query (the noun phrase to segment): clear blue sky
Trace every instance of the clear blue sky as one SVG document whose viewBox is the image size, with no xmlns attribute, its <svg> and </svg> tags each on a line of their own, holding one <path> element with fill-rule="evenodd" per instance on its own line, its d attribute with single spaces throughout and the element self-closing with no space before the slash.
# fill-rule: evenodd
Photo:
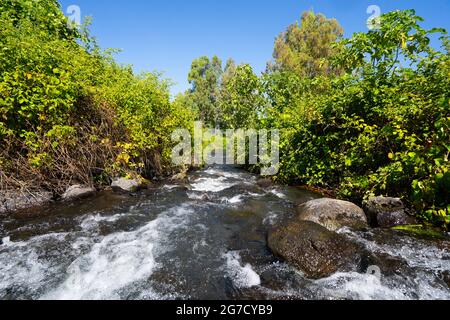
<svg viewBox="0 0 450 320">
<path fill-rule="evenodd" d="M 146 0 L 59 0 L 65 12 L 69 5 L 78 5 L 83 16 L 93 16 L 92 34 L 96 36 L 102 48 L 118 48 L 123 51 L 116 57 L 119 62 L 133 65 L 136 71 L 163 71 L 166 77 L 172 79 L 176 84 L 171 91 L 175 94 L 188 88 L 187 76 L 192 60 L 203 55 L 211 56 L 216 54 L 224 60 L 232 56 L 236 61 L 250 63 L 258 73 L 264 70 L 267 62 L 271 59 L 275 37 L 290 24 L 298 20 L 301 13 L 305 10 L 312 9 L 338 19 L 345 29 L 347 36 L 358 31 L 367 31 L 366 22 L 369 16 L 366 12 L 369 5 L 378 5 L 383 13 L 397 9 L 416 9 L 417 13 L 426 19 L 424 27 L 443 27 L 450 31 L 450 0 L 316 0 Z"/>
</svg>

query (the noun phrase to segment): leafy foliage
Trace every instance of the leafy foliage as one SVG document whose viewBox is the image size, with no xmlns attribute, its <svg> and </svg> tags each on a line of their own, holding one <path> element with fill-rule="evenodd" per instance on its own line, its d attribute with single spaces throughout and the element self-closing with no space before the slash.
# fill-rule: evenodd
<svg viewBox="0 0 450 320">
<path fill-rule="evenodd" d="M 217 107 L 217 104 L 219 92 L 219 86 L 222 74 L 222 62 L 216 55 L 210 59 L 204 56 L 193 61 L 188 77 L 189 83 L 193 86 L 189 94 L 190 94 L 192 105 L 192 109 L 199 114 L 201 121 L 208 124 L 215 125 L 219 120 L 220 112 Z"/>
<path fill-rule="evenodd" d="M 257 125 L 258 113 L 261 109 L 263 101 L 261 95 L 259 94 L 262 90 L 260 79 L 255 75 L 250 65 L 245 64 L 237 67 L 228 81 L 224 83 L 221 91 L 220 108 L 223 115 L 223 124 L 228 128 L 233 128 L 237 129 L 242 128 L 253 128 Z"/>
<path fill-rule="evenodd" d="M 86 26 L 79 29 L 72 28 L 55 0 L 5 0 L 0 3 L 0 76 L 0 142 L 2 146 L 0 157 L 2 187 L 44 187 L 59 194 L 71 183 L 99 184 L 106 183 L 114 175 L 139 174 L 149 178 L 167 172 L 170 168 L 169 156 L 171 148 L 170 133 L 177 127 L 187 127 L 190 114 L 170 103 L 169 83 L 156 74 L 134 75 L 130 67 L 117 65 L 108 51 L 102 52 L 89 35 Z"/>
<path fill-rule="evenodd" d="M 329 75 L 338 73 L 339 69 L 333 68 L 329 58 L 333 56 L 336 50 L 331 44 L 339 39 L 343 37 L 343 30 L 337 20 L 327 18 L 321 14 L 316 14 L 312 11 L 308 11 L 303 13 L 300 23 L 296 23 L 289 26 L 287 30 L 276 39 L 274 52 L 275 64 L 270 67 L 277 70 L 291 71 L 303 77 L 313 77 L 321 75 Z"/>
<path fill-rule="evenodd" d="M 332 58 L 336 67 L 345 70 L 345 74 L 335 77 L 315 77 L 311 79 L 299 77 L 291 72 L 274 72 L 265 76 L 265 86 L 271 102 L 267 110 L 268 117 L 261 120 L 267 125 L 284 128 L 280 180 L 300 182 L 333 189 L 342 197 L 360 201 L 365 197 L 376 194 L 399 196 L 409 200 L 421 217 L 428 221 L 443 225 L 450 223 L 449 191 L 450 185 L 449 140 L 450 101 L 449 90 L 450 60 L 447 38 L 443 33 L 443 52 L 435 51 L 430 45 L 430 37 L 437 32 L 445 33 L 442 29 L 424 30 L 419 24 L 422 20 L 413 10 L 392 12 L 382 16 L 380 30 L 356 34 L 351 38 L 340 41 L 335 46 L 337 54 Z"/>
<path fill-rule="evenodd" d="M 448 37 L 443 29 L 424 30 L 420 24 L 422 20 L 413 10 L 389 12 L 381 17 L 380 28 L 366 33 L 356 33 L 349 39 L 341 39 L 343 32 L 338 22 L 310 12 L 303 14 L 301 23 L 292 25 L 275 41 L 275 64 L 259 79 L 247 64 L 239 65 L 230 60 L 213 92 L 220 92 L 216 99 L 216 119 L 222 119 L 220 123 L 227 128 L 241 128 L 252 127 L 282 130 L 280 146 L 281 156 L 280 172 L 276 178 L 281 182 L 306 184 L 332 190 L 340 197 L 360 202 L 372 195 L 399 196 L 409 202 L 423 220 L 443 226 L 450 224 L 450 166 L 449 162 L 450 146 L 450 99 L 449 92 L 450 58 Z M 441 35 L 442 50 L 438 51 L 430 45 L 431 37 Z"/>
</svg>

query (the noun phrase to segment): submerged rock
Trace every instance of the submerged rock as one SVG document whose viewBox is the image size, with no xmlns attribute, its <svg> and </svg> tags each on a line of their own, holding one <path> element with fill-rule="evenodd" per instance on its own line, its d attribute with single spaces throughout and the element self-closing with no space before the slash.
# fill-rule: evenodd
<svg viewBox="0 0 450 320">
<path fill-rule="evenodd" d="M 443 280 L 447 285 L 450 289 L 450 271 L 446 271 L 442 272 L 442 276 L 441 274 Z"/>
<path fill-rule="evenodd" d="M 184 170 L 174 175 L 170 178 L 170 181 L 176 182 L 189 183 L 189 179 L 187 170 Z"/>
<path fill-rule="evenodd" d="M 11 213 L 16 211 L 28 209 L 41 206 L 46 204 L 52 201 L 54 195 L 50 192 L 42 191 L 32 191 L 28 192 L 24 191 L 2 191 L 0 194 L 0 214 L 4 214 Z"/>
<path fill-rule="evenodd" d="M 450 238 L 439 238 L 408 233 L 391 229 L 378 228 L 365 232 L 344 230 L 346 236 L 354 241 L 363 245 L 369 254 L 369 264 L 379 266 L 384 276 L 389 276 L 393 274 L 404 276 L 414 279 L 418 267 L 429 268 L 434 265 L 437 270 L 449 270 L 450 252 Z"/>
<path fill-rule="evenodd" d="M 389 228 L 402 225 L 407 225 L 416 223 L 415 219 L 407 214 L 405 206 L 402 201 L 398 198 L 382 197 L 371 197 L 364 205 L 364 209 L 368 218 L 369 224 L 373 227 Z"/>
<path fill-rule="evenodd" d="M 268 188 L 273 186 L 274 184 L 273 180 L 268 178 L 262 178 L 257 181 L 257 185 L 261 188 Z"/>
<path fill-rule="evenodd" d="M 291 221 L 273 230 L 269 233 L 268 242 L 269 247 L 275 255 L 279 256 L 298 269 L 306 274 L 307 277 L 315 279 L 325 278 L 337 272 L 347 272 L 360 270 L 363 253 L 361 247 L 343 236 L 328 230 L 322 226 L 310 221 L 303 221 L 291 220 Z"/>
<path fill-rule="evenodd" d="M 69 200 L 83 199 L 92 196 L 96 193 L 96 189 L 93 188 L 80 185 L 74 185 L 70 187 L 69 187 L 66 191 L 62 196 L 62 200 L 66 201 Z"/>
<path fill-rule="evenodd" d="M 369 270 L 371 267 L 377 269 L 381 272 L 380 276 L 386 277 L 387 276 L 399 276 L 403 277 L 404 275 L 413 273 L 414 271 L 409 267 L 407 262 L 399 257 L 394 256 L 390 254 L 383 252 L 370 252 L 368 254 L 366 263 Z"/>
<path fill-rule="evenodd" d="M 318 199 L 307 202 L 299 206 L 297 210 L 299 220 L 315 222 L 331 231 L 336 231 L 344 227 L 347 227 L 355 229 L 363 229 L 368 227 L 367 218 L 363 210 L 354 204 L 350 202 L 326 198 Z"/>
<path fill-rule="evenodd" d="M 3 238 L 4 238 L 6 233 L 2 224 L 0 222 L 0 245 L 3 245 Z"/>
<path fill-rule="evenodd" d="M 120 178 L 115 180 L 114 180 L 111 185 L 112 189 L 117 192 L 136 192 L 143 188 L 144 184 L 140 181 L 136 179 L 132 179 Z"/>
</svg>

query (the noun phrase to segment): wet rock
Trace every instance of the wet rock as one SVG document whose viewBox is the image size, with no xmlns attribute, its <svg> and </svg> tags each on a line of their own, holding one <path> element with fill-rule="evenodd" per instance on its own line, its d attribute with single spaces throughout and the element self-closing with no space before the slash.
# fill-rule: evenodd
<svg viewBox="0 0 450 320">
<path fill-rule="evenodd" d="M 3 238 L 4 238 L 6 233 L 2 224 L 0 224 L 0 245 L 3 245 Z"/>
<path fill-rule="evenodd" d="M 390 229 L 379 228 L 370 230 L 370 232 L 353 232 L 347 235 L 355 241 L 364 243 L 370 253 L 369 263 L 380 266 L 384 273 L 391 274 L 402 274 L 411 277 L 413 273 L 414 265 L 424 265 L 428 264 L 429 260 L 438 259 L 445 263 L 450 259 L 450 242 L 445 239 L 419 236 L 411 233 L 407 233 Z M 396 271 L 401 270 L 401 272 Z"/>
<path fill-rule="evenodd" d="M 344 227 L 349 227 L 355 229 L 363 229 L 368 227 L 366 215 L 363 210 L 354 204 L 349 202 L 325 198 L 309 201 L 297 207 L 297 211 L 299 220 L 315 222 L 331 231 L 336 231 Z"/>
<path fill-rule="evenodd" d="M 187 170 L 185 170 L 181 172 L 172 176 L 170 179 L 172 182 L 176 182 L 189 183 L 189 179 L 188 175 Z"/>
<path fill-rule="evenodd" d="M 62 200 L 66 201 L 70 200 L 74 200 L 87 198 L 93 196 L 96 192 L 97 191 L 93 188 L 80 185 L 74 185 L 70 187 L 69 187 L 66 191 L 62 196 Z"/>
<path fill-rule="evenodd" d="M 441 276 L 443 280 L 447 285 L 450 289 L 450 271 L 445 271 L 443 272 L 442 272 Z"/>
<path fill-rule="evenodd" d="M 271 179 L 267 178 L 262 178 L 257 181 L 257 185 L 261 188 L 268 188 L 274 185 L 273 181 Z"/>
<path fill-rule="evenodd" d="M 46 204 L 52 201 L 54 195 L 50 192 L 40 191 L 2 191 L 0 194 L 0 214 L 6 214 L 11 213 L 17 211 L 28 209 L 41 206 Z"/>
<path fill-rule="evenodd" d="M 305 273 L 307 277 L 315 279 L 325 278 L 337 272 L 347 272 L 360 270 L 363 252 L 360 246 L 349 240 L 345 237 L 334 232 L 328 230 L 322 226 L 310 221 L 305 221 L 291 220 L 291 221 L 273 230 L 269 233 L 268 242 L 269 247 L 275 255 L 279 256 L 298 269 Z"/>
<path fill-rule="evenodd" d="M 373 267 L 378 268 L 381 273 L 380 276 L 403 276 L 407 274 L 411 274 L 413 272 L 408 265 L 406 261 L 398 257 L 393 256 L 389 254 L 381 252 L 377 253 L 373 252 L 368 255 L 366 265 L 366 269 Z"/>
<path fill-rule="evenodd" d="M 418 222 L 414 219 L 415 218 L 409 216 L 405 211 L 394 211 L 396 212 L 388 213 L 383 213 L 379 215 L 377 220 L 378 224 L 379 227 L 386 228 L 403 225 L 414 224 Z"/>
<path fill-rule="evenodd" d="M 113 191 L 118 192 L 136 192 L 143 188 L 143 186 L 144 186 L 142 182 L 136 179 L 132 179 L 121 178 L 114 180 L 111 185 Z"/>
<path fill-rule="evenodd" d="M 405 206 L 402 201 L 398 198 L 382 197 L 371 197 L 364 205 L 364 210 L 367 216 L 370 225 L 373 227 L 389 228 L 402 225 L 407 225 L 416 223 L 415 219 L 407 214 Z"/>
</svg>

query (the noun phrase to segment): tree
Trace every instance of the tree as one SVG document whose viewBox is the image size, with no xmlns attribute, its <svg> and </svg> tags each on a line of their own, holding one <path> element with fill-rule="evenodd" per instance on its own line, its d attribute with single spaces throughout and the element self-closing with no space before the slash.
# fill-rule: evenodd
<svg viewBox="0 0 450 320">
<path fill-rule="evenodd" d="M 363 199 L 375 195 L 395 196 L 403 199 L 416 210 L 418 217 L 441 226 L 450 226 L 450 145 L 450 86 L 449 81 L 450 61 L 448 37 L 443 29 L 426 30 L 421 25 L 422 19 L 412 10 L 390 12 L 380 17 L 380 28 L 366 33 L 356 33 L 349 39 L 340 41 L 335 47 L 338 53 L 332 57 L 333 64 L 342 70 L 342 74 L 337 77 L 317 76 L 313 78 L 302 77 L 292 72 L 274 72 L 266 74 L 263 79 L 265 93 L 269 102 L 263 125 L 282 129 L 280 147 L 281 161 L 278 179 L 287 182 L 303 183 L 335 190 L 338 196 L 362 203 Z M 437 37 L 440 32 L 444 51 L 438 51 L 430 45 L 431 36 Z"/>
<path fill-rule="evenodd" d="M 217 104 L 219 93 L 219 87 L 223 71 L 222 70 L 222 61 L 216 56 L 209 59 L 206 55 L 193 61 L 190 72 L 188 76 L 188 80 L 192 87 L 189 92 L 193 105 L 193 109 L 198 111 L 199 117 L 205 124 L 216 125 L 219 120 L 218 115 Z"/>
<path fill-rule="evenodd" d="M 349 39 L 342 40 L 338 45 L 340 53 L 335 60 L 348 72 L 357 72 L 367 77 L 378 78 L 385 78 L 394 74 L 396 70 L 408 65 L 420 67 L 419 61 L 424 61 L 424 56 L 429 57 L 432 61 L 437 54 L 434 49 L 430 46 L 430 35 L 438 33 L 446 33 L 445 29 L 437 28 L 426 30 L 418 23 L 423 22 L 423 18 L 417 16 L 414 10 L 406 10 L 404 11 L 394 11 L 383 15 L 381 19 L 380 29 L 364 33 L 356 33 Z M 444 46 L 446 44 L 445 39 L 442 38 Z"/>
<path fill-rule="evenodd" d="M 228 77 L 224 79 L 221 92 L 220 107 L 223 114 L 222 116 L 225 126 L 229 128 L 250 128 L 255 126 L 259 113 L 263 104 L 261 81 L 253 71 L 250 65 L 246 64 L 239 65 L 237 67 L 230 63 L 226 73 Z"/>
<path fill-rule="evenodd" d="M 227 60 L 222 77 L 221 86 L 222 87 L 226 87 L 227 83 L 232 79 L 236 72 L 237 66 L 235 62 L 232 58 L 231 58 Z"/>
<path fill-rule="evenodd" d="M 275 63 L 268 68 L 271 69 L 294 72 L 302 77 L 313 77 L 321 75 L 329 75 L 338 74 L 339 70 L 332 67 L 329 58 L 336 54 L 336 49 L 333 48 L 333 43 L 342 38 L 344 32 L 337 19 L 329 19 L 322 14 L 315 14 L 313 11 L 303 12 L 300 24 L 297 22 L 289 26 L 287 30 L 278 36 L 275 42 L 274 55 Z"/>
</svg>

